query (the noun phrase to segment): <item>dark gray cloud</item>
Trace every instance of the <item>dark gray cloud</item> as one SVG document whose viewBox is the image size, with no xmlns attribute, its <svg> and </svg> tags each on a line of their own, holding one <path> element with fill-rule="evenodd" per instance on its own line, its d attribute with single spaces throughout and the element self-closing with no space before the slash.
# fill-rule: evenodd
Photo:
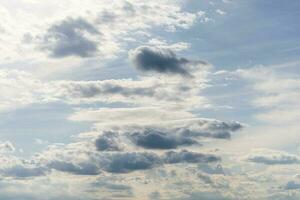
<svg viewBox="0 0 300 200">
<path fill-rule="evenodd" d="M 96 175 L 100 173 L 99 167 L 93 163 L 92 162 L 90 163 L 86 162 L 77 164 L 65 161 L 58 160 L 54 160 L 50 162 L 49 162 L 47 166 L 50 169 L 55 169 L 55 170 L 69 173 L 73 174 L 82 175 Z"/>
<path fill-rule="evenodd" d="M 157 85 L 143 86 L 141 82 L 136 81 L 136 83 L 131 81 L 126 82 L 106 81 L 77 82 L 67 81 L 69 82 L 61 82 L 58 86 L 58 90 L 60 91 L 60 95 L 64 98 L 68 97 L 74 99 L 90 99 L 102 97 L 98 100 L 106 101 L 104 100 L 108 99 L 111 101 L 117 101 L 124 102 L 124 99 L 117 98 L 115 99 L 110 97 L 122 97 L 127 99 L 127 101 L 131 101 L 135 99 L 139 100 L 141 98 L 147 98 L 154 99 L 158 101 L 182 101 L 183 99 L 179 97 L 169 94 L 167 88 L 162 88 Z"/>
<path fill-rule="evenodd" d="M 167 152 L 161 156 L 154 153 L 142 152 L 134 152 L 118 153 L 106 154 L 99 160 L 102 169 L 108 172 L 115 173 L 127 173 L 138 170 L 145 170 L 160 166 L 164 164 L 188 163 L 207 163 L 216 162 L 222 160 L 218 157 L 213 155 L 200 153 L 192 152 L 185 150 L 183 150 L 178 152 L 172 151 Z"/>
<path fill-rule="evenodd" d="M 205 137 L 221 139 L 230 139 L 231 137 L 231 133 L 227 131 L 219 131 L 215 132 L 210 130 L 211 131 L 193 131 L 189 129 L 181 129 L 178 131 L 182 134 L 181 135 L 188 137 Z"/>
<path fill-rule="evenodd" d="M 231 132 L 239 130 L 243 127 L 241 123 L 235 121 L 229 122 L 224 122 L 215 120 L 208 124 L 208 128 L 211 130 L 220 131 L 220 130 L 223 131 L 233 131 Z"/>
<path fill-rule="evenodd" d="M 51 56 L 56 58 L 60 58 L 68 56 L 73 56 L 86 57 L 93 56 L 97 51 L 97 43 L 88 37 L 87 35 L 100 35 L 99 31 L 89 22 L 82 18 L 72 19 L 74 18 L 68 18 L 56 24 L 53 24 L 47 31 L 43 39 L 42 49 L 49 51 Z"/>
<path fill-rule="evenodd" d="M 248 159 L 249 161 L 259 163 L 270 165 L 283 164 L 298 164 L 299 162 L 299 160 L 295 158 L 291 157 L 273 158 L 269 158 L 262 156 L 254 156 L 256 157 L 252 157 Z"/>
<path fill-rule="evenodd" d="M 121 150 L 121 143 L 124 142 L 128 144 L 128 141 L 132 141 L 129 144 L 133 144 L 140 147 L 147 149 L 175 149 L 183 146 L 200 145 L 201 137 L 207 137 L 223 139 L 229 139 L 231 136 L 231 131 L 235 131 L 241 128 L 243 126 L 237 122 L 230 122 L 226 123 L 221 121 L 215 121 L 204 119 L 194 119 L 192 120 L 184 120 L 180 121 L 175 124 L 170 123 L 163 126 L 159 125 L 137 126 L 136 125 L 130 126 L 123 130 L 122 130 L 121 126 L 118 130 L 113 130 L 105 131 L 96 139 L 95 144 L 98 151 L 117 151 Z M 122 138 L 120 137 L 122 134 Z"/>
<path fill-rule="evenodd" d="M 78 94 L 78 97 L 84 97 L 89 98 L 101 95 L 121 95 L 126 97 L 135 96 L 145 96 L 150 97 L 154 96 L 155 93 L 154 88 L 144 87 L 139 87 L 135 88 L 127 87 L 121 85 L 109 83 L 106 83 L 102 84 L 89 84 L 81 85 L 79 84 L 75 85 L 75 84 L 72 86 L 77 86 L 72 89 L 76 89 L 72 92 Z"/>
<path fill-rule="evenodd" d="M 153 129 L 145 129 L 144 131 L 140 132 L 136 132 L 130 135 L 130 136 L 135 144 L 142 147 L 150 149 L 173 149 L 183 145 L 190 145 L 197 144 L 197 141 L 190 138 L 178 136 L 176 134 L 172 134 L 163 132 Z"/>
<path fill-rule="evenodd" d="M 230 139 L 231 137 L 231 133 L 239 130 L 244 127 L 241 123 L 234 121 L 230 122 L 226 122 L 215 120 L 190 120 L 190 121 L 181 127 L 176 128 L 174 131 L 179 133 L 181 135 L 187 137 L 205 137 L 221 139 Z"/>
<path fill-rule="evenodd" d="M 183 76 L 190 75 L 189 72 L 186 65 L 192 62 L 184 58 L 178 58 L 175 53 L 168 49 L 161 49 L 153 47 L 147 46 L 142 46 L 132 51 L 130 56 L 133 63 L 136 67 L 138 69 L 145 72 L 149 71 L 161 73 L 178 74 L 185 75 Z"/>
<path fill-rule="evenodd" d="M 128 152 L 126 153 L 120 153 L 112 154 L 105 159 L 104 168 L 104 170 L 109 172 L 116 173 L 127 173 L 133 171 L 150 169 L 154 167 L 162 164 L 160 157 L 153 153 L 139 152 Z"/>
<path fill-rule="evenodd" d="M 96 139 L 95 144 L 96 147 L 98 151 L 120 151 L 121 149 L 121 148 L 118 141 L 118 134 L 110 131 L 111 132 L 106 132 L 104 133 Z"/>
<path fill-rule="evenodd" d="M 195 152 L 191 152 L 186 150 L 181 150 L 180 152 L 170 151 L 165 153 L 164 158 L 164 162 L 169 164 L 182 163 L 205 163 L 216 162 L 221 160 L 220 158 L 214 155 L 204 154 Z"/>
</svg>

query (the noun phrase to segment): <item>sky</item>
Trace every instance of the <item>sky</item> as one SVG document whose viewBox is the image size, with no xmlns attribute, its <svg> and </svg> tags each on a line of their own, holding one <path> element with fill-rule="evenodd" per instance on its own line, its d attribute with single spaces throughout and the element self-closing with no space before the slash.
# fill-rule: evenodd
<svg viewBox="0 0 300 200">
<path fill-rule="evenodd" d="M 300 17 L 300 2 L 296 0 L 158 0 L 63 0 L 1 0 L 0 5 L 0 168 L 0 199 L 21 200 L 174 200 L 300 200 L 300 128 L 299 124 L 300 94 L 300 29 L 298 21 Z"/>
</svg>

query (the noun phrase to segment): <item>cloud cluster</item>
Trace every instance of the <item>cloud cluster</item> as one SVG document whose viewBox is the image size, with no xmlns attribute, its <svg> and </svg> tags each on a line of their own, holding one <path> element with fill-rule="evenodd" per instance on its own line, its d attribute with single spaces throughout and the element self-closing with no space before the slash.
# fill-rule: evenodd
<svg viewBox="0 0 300 200">
<path fill-rule="evenodd" d="M 127 144 L 146 149 L 173 149 L 191 146 L 201 146 L 201 140 L 205 138 L 224 139 L 229 139 L 232 133 L 239 130 L 244 126 L 238 122 L 224 122 L 216 120 L 197 118 L 192 119 L 171 120 L 164 122 L 165 123 L 152 121 L 152 124 L 137 124 L 133 123 L 125 125 L 119 125 L 115 123 L 110 123 L 108 131 L 105 131 L 99 135 L 95 142 L 97 146 L 98 150 L 109 151 L 118 151 L 123 149 L 122 141 Z M 100 133 L 103 126 L 99 123 Z"/>
<path fill-rule="evenodd" d="M 1 176 L 8 177 L 25 178 L 39 176 L 44 176 L 54 171 L 62 172 L 77 175 L 98 175 L 103 172 L 114 173 L 127 173 L 135 171 L 151 169 L 165 165 L 173 165 L 179 163 L 211 163 L 221 161 L 219 156 L 205 152 L 191 151 L 184 148 L 192 145 L 196 145 L 201 141 L 201 137 L 210 137 L 207 135 L 190 135 L 186 133 L 193 129 L 193 133 L 205 131 L 206 133 L 218 131 L 225 131 L 229 130 L 234 131 L 238 130 L 241 125 L 236 122 L 227 122 L 205 119 L 194 119 L 190 120 L 174 120 L 164 124 L 142 125 L 129 125 L 110 126 L 100 129 L 98 134 L 88 135 L 82 135 L 79 142 L 60 146 L 49 146 L 47 150 L 36 155 L 30 159 L 23 160 L 10 154 L 6 157 L 3 157 L 3 165 L 0 170 Z M 153 150 L 162 150 L 157 152 Z"/>
<path fill-rule="evenodd" d="M 52 58 L 63 58 L 73 56 L 83 58 L 92 57 L 100 54 L 102 58 L 109 58 L 127 49 L 128 43 L 138 44 L 140 41 L 136 40 L 135 36 L 146 42 L 151 34 L 151 27 L 160 27 L 162 30 L 175 32 L 178 29 L 187 29 L 196 23 L 197 19 L 204 17 L 194 13 L 183 11 L 180 4 L 176 2 L 171 3 L 167 1 L 155 2 L 128 0 L 123 0 L 115 2 L 111 2 L 106 0 L 100 4 L 94 0 L 89 0 L 83 5 L 79 5 L 75 0 L 71 0 L 60 5 L 66 9 L 54 9 L 53 14 L 44 13 L 45 20 L 40 20 L 39 13 L 33 12 L 31 16 L 31 23 L 26 24 L 28 30 L 17 29 L 19 32 L 18 37 L 22 36 L 21 40 L 23 44 L 18 44 L 20 47 L 25 46 L 31 50 L 32 54 L 36 53 L 33 49 L 41 49 L 46 52 Z M 34 6 L 40 6 L 48 5 L 49 7 L 53 6 L 53 2 L 46 2 L 41 5 L 37 2 Z M 41 27 L 47 31 L 36 30 L 35 26 Z M 30 45 L 39 47 L 30 49 Z M 21 13 L 29 18 L 28 13 Z M 26 5 L 27 6 L 33 6 L 33 4 Z"/>
<path fill-rule="evenodd" d="M 113 103 L 117 102 L 145 106 L 158 106 L 162 109 L 165 107 L 180 107 L 185 110 L 194 107 L 209 107 L 209 104 L 206 99 L 199 94 L 204 89 L 208 87 L 207 78 L 210 69 L 210 65 L 204 62 L 194 61 L 190 61 L 184 58 L 187 67 L 184 69 L 185 73 L 178 77 L 171 76 L 168 74 L 179 70 L 173 68 L 178 68 L 179 64 L 169 63 L 168 58 L 161 57 L 160 60 L 156 58 L 146 58 L 149 59 L 153 59 L 153 62 L 156 62 L 154 69 L 165 76 L 163 78 L 158 76 L 149 77 L 146 73 L 134 80 L 130 79 L 116 79 L 97 81 L 58 81 L 53 84 L 53 96 L 58 99 L 71 103 L 83 103 L 98 102 Z M 171 50 L 157 49 L 157 51 L 167 51 L 175 58 L 169 58 L 177 60 L 175 53 Z M 147 67 L 145 63 L 141 63 L 138 65 Z M 158 70 L 157 67 L 160 68 L 167 68 L 163 70 Z M 143 59 L 144 59 L 150 55 L 145 55 Z M 185 76 L 189 73 L 189 77 Z M 180 69 L 183 68 L 180 64 Z M 140 51 L 138 49 L 134 51 Z"/>
<path fill-rule="evenodd" d="M 183 10 L 180 3 L 176 1 L 172 2 L 165 0 L 158 2 L 154 2 L 130 0 L 122 0 L 114 2 L 105 0 L 100 4 L 95 0 L 87 0 L 84 4 L 80 4 L 75 0 L 69 0 L 63 3 L 56 0 L 39 2 L 28 0 L 24 0 L 16 7 L 8 1 L 0 5 L 0 11 L 2 18 L 0 22 L 0 33 L 3 39 L 0 49 L 5 50 L 1 58 L 12 60 L 24 60 L 28 58 L 39 59 L 45 50 L 51 58 L 63 58 L 71 56 L 84 57 L 89 57 L 99 53 L 103 57 L 111 57 L 117 53 L 127 50 L 127 45 L 149 40 L 152 28 L 157 27 L 165 31 L 175 31 L 179 29 L 187 29 L 194 25 L 197 21 L 204 17 L 194 13 Z M 101 36 L 94 32 L 102 32 Z M 30 8 L 31 12 L 26 9 L 21 8 Z M 40 43 L 46 41 L 46 45 Z M 43 51 L 39 52 L 44 45 Z M 137 36 L 141 40 L 136 40 Z M 59 2 L 60 6 L 56 7 Z M 13 12 L 17 9 L 16 13 Z"/>
</svg>

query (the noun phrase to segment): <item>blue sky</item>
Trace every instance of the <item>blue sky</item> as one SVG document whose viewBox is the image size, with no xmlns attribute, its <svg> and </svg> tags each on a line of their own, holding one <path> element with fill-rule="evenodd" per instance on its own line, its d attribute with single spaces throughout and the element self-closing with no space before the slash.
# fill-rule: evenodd
<svg viewBox="0 0 300 200">
<path fill-rule="evenodd" d="M 273 0 L 163 0 L 159 1 L 129 0 L 88 0 L 84 1 L 72 0 L 3 0 L 0 4 L 0 153 L 1 199 L 24 200 L 63 200 L 138 199 L 165 200 L 174 199 L 279 200 L 300 198 L 300 177 L 299 172 L 300 156 L 299 115 L 300 81 L 299 73 L 300 29 L 298 25 L 300 2 L 294 0 L 287 1 Z"/>
</svg>

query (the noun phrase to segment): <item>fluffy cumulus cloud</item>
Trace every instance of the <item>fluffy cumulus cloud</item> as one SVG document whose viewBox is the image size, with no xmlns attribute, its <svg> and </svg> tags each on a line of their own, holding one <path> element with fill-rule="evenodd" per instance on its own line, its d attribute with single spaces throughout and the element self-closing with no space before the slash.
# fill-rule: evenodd
<svg viewBox="0 0 300 200">
<path fill-rule="evenodd" d="M 101 136 L 96 139 L 95 144 L 98 151 L 120 151 L 122 147 L 120 147 L 120 142 L 118 140 L 118 135 L 116 133 L 112 132 L 106 132 L 101 135 Z"/>
<path fill-rule="evenodd" d="M 72 19 L 74 18 L 68 18 L 60 22 L 52 25 L 48 30 L 41 43 L 43 49 L 49 51 L 51 56 L 58 58 L 68 56 L 75 56 L 86 57 L 94 55 L 97 51 L 98 46 L 97 42 L 88 37 L 95 36 L 99 37 L 100 33 L 94 26 L 84 19 L 82 18 Z"/>
<path fill-rule="evenodd" d="M 147 46 L 142 46 L 132 51 L 130 55 L 133 62 L 137 68 L 138 69 L 145 72 L 149 71 L 161 73 L 178 74 L 185 76 L 190 75 L 188 71 L 187 66 L 193 61 L 190 61 L 184 58 L 178 58 L 171 50 L 167 49 L 163 49 Z M 206 63 L 202 61 L 202 64 L 206 65 Z"/>
<path fill-rule="evenodd" d="M 0 143 L 0 152 L 3 153 L 7 153 L 14 152 L 15 150 L 15 148 L 11 142 L 7 141 L 6 142 Z"/>
</svg>

